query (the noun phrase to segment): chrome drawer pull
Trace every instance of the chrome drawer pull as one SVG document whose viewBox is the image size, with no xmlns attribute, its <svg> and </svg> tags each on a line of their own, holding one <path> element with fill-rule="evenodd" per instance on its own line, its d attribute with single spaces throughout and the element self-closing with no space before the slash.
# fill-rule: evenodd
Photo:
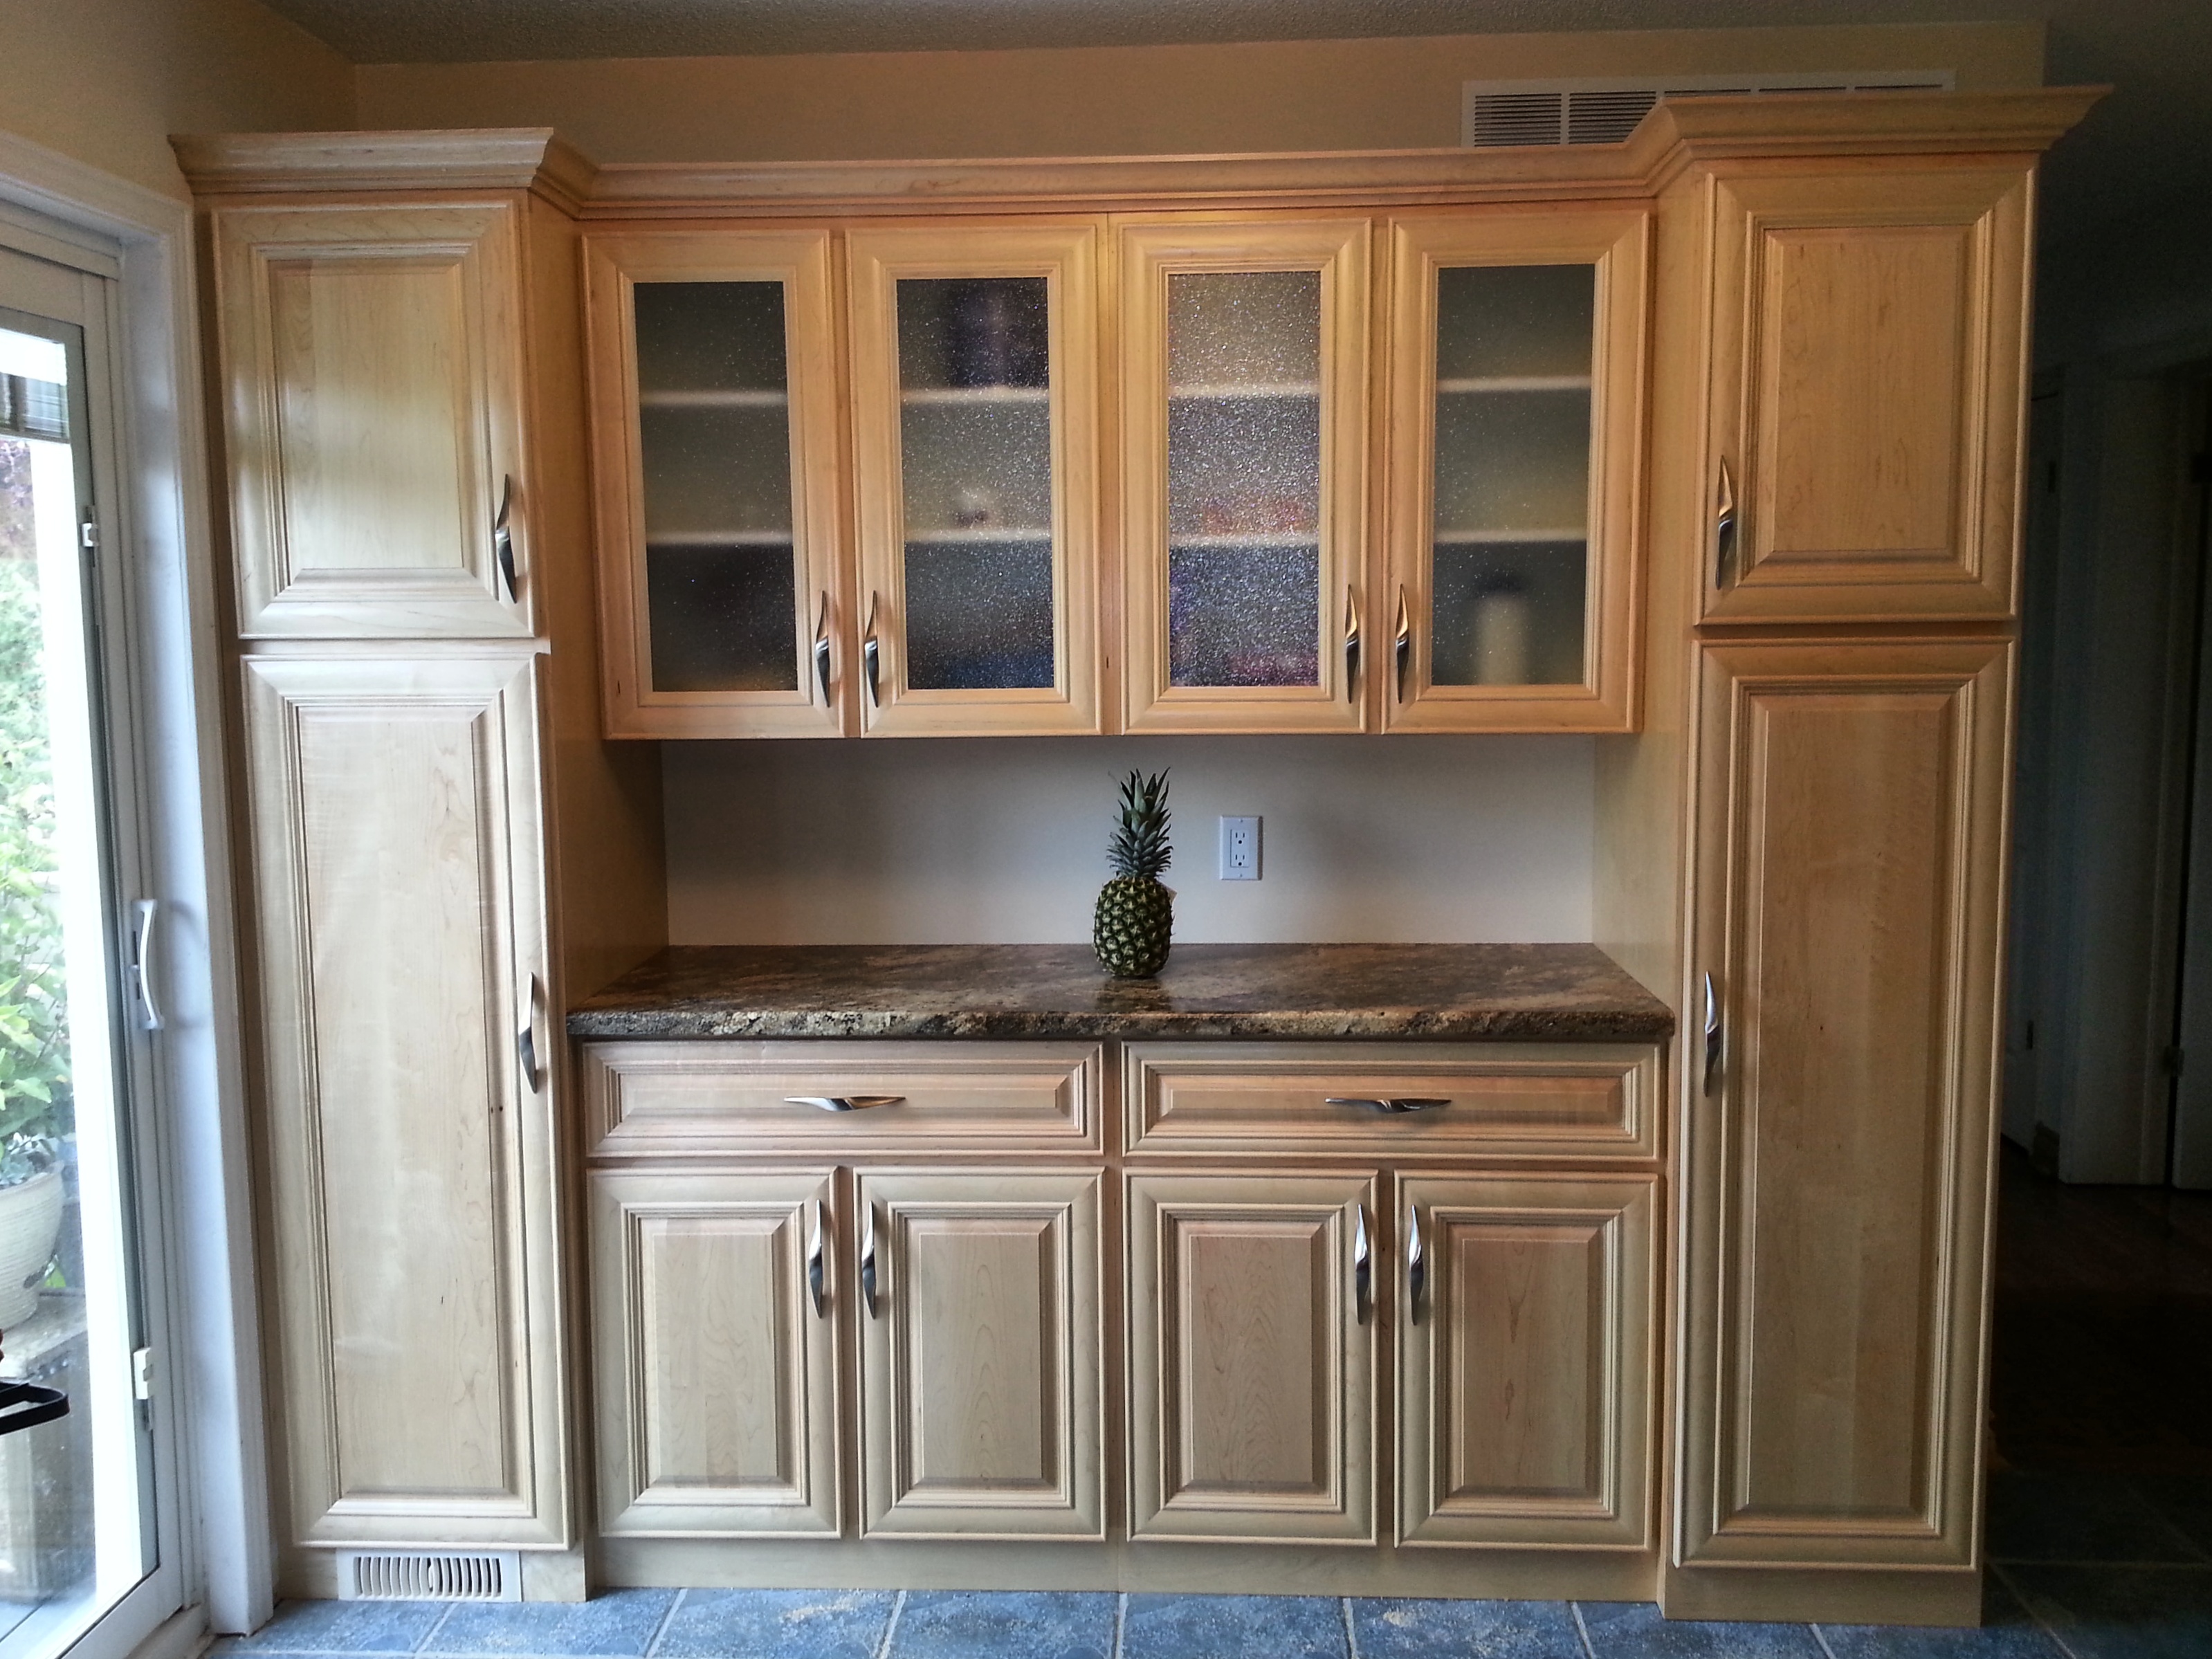
<svg viewBox="0 0 2212 1659">
<path fill-rule="evenodd" d="M 877 1285 L 878 1280 L 875 1208 L 872 1200 L 863 1199 L 861 1202 L 861 1236 L 860 1251 L 860 1283 L 864 1309 L 872 1319 L 878 1316 Z"/>
<path fill-rule="evenodd" d="M 1450 1097 L 1325 1097 L 1325 1103 L 1339 1106 L 1363 1106 L 1387 1114 L 1408 1114 L 1441 1109 L 1451 1103 Z"/>
<path fill-rule="evenodd" d="M 1371 1252 L 1364 1204 L 1355 1206 L 1355 1229 L 1353 1243 L 1353 1285 L 1356 1322 L 1363 1324 L 1368 1322 L 1372 1306 Z"/>
<path fill-rule="evenodd" d="M 806 1261 L 807 1285 L 814 1311 L 817 1317 L 825 1316 L 828 1310 L 828 1297 L 825 1282 L 825 1260 L 824 1212 L 823 1204 L 817 1200 L 811 1202 L 810 1227 Z"/>
<path fill-rule="evenodd" d="M 1412 1323 L 1419 1325 L 1427 1284 L 1427 1266 L 1417 1205 L 1409 1201 L 1407 1207 L 1407 1272 L 1409 1313 Z"/>
<path fill-rule="evenodd" d="M 784 1103 L 804 1104 L 834 1112 L 848 1112 L 899 1103 L 905 1100 L 906 1097 L 854 1095 L 844 1097 L 784 1097 Z"/>
</svg>

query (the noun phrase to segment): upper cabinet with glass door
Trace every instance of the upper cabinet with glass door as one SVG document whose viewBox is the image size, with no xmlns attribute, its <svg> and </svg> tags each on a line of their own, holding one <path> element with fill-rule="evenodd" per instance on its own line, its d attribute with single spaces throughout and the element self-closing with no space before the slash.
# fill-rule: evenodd
<svg viewBox="0 0 2212 1659">
<path fill-rule="evenodd" d="M 616 737 L 832 736 L 848 729 L 852 623 L 839 579 L 837 454 L 828 233 L 806 231 L 591 238 L 586 257 L 602 568 L 603 673 L 608 732 Z"/>
<path fill-rule="evenodd" d="M 1121 222 L 1122 527 L 1125 562 L 1125 721 L 1128 730 L 1287 732 L 1361 730 L 1369 231 L 1366 220 L 1212 219 Z"/>
<path fill-rule="evenodd" d="M 860 687 L 864 730 L 890 735 L 1095 732 L 1101 728 L 1097 609 L 1096 226 L 1063 223 L 1014 227 L 981 225 L 855 230 L 848 236 L 859 556 Z"/>
<path fill-rule="evenodd" d="M 1385 671 L 1384 729 L 1627 732 L 1636 722 L 1640 566 L 1639 510 L 1648 216 L 1641 213 L 1552 210 L 1406 216 L 1392 222 L 1389 585 L 1376 625 L 1377 671 Z"/>
</svg>

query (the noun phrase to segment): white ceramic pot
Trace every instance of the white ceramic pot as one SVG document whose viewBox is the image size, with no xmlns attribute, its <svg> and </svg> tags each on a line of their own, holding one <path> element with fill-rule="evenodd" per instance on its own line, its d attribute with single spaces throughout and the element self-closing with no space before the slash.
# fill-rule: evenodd
<svg viewBox="0 0 2212 1659">
<path fill-rule="evenodd" d="M 52 1256 L 60 1224 L 64 1195 L 61 1170 L 49 1170 L 21 1182 L 0 1188 L 0 1331 L 12 1328 L 31 1316 L 37 1310 L 39 1288 Z"/>
</svg>

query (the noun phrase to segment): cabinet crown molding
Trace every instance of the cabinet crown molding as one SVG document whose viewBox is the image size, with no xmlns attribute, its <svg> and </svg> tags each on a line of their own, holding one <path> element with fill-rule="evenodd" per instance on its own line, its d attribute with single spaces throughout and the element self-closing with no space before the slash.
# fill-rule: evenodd
<svg viewBox="0 0 2212 1659">
<path fill-rule="evenodd" d="M 172 136 L 170 141 L 182 172 L 199 196 L 299 192 L 305 191 L 537 190 L 573 212 L 592 196 L 598 165 L 550 128 L 502 128 L 438 131 L 309 132 Z"/>
</svg>

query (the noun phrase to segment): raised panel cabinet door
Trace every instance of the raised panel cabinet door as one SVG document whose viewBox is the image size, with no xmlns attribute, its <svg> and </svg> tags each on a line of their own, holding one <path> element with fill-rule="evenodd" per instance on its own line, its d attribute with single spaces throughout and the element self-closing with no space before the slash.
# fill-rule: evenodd
<svg viewBox="0 0 2212 1659">
<path fill-rule="evenodd" d="M 249 658 L 242 664 L 252 913 L 258 934 L 261 1098 L 274 1396 L 284 1439 L 294 1542 L 565 1544 L 568 1528 L 561 1283 L 553 1167 L 554 1089 L 540 851 L 535 653 L 437 659 Z"/>
<path fill-rule="evenodd" d="M 2003 617 L 2014 609 L 2018 460 L 2025 368 L 2029 185 L 2021 169 L 1964 167 L 1940 171 L 1890 167 L 1831 173 L 1763 173 L 1709 181 L 1713 309 L 1706 488 L 1711 492 L 1701 614 L 1709 620 L 1760 621 Z"/>
<path fill-rule="evenodd" d="M 1100 730 L 1097 224 L 1073 221 L 1022 224 L 985 222 L 858 229 L 846 234 L 859 587 L 860 729 L 885 736 L 1093 732 Z"/>
<path fill-rule="evenodd" d="M 1399 216 L 1391 222 L 1389 584 L 1374 634 L 1386 730 L 1631 731 L 1637 722 L 1641 626 L 1643 455 L 1650 214 L 1620 210 L 1494 209 Z"/>
<path fill-rule="evenodd" d="M 1479 1178 L 1422 1175 L 1401 1179 L 1395 1278 L 1398 1285 L 1400 1541 L 1412 1545 L 1645 1548 L 1650 1541 L 1650 1380 L 1658 1360 L 1651 1318 L 1656 1182 L 1651 1177 L 1516 1176 Z"/>
<path fill-rule="evenodd" d="M 858 728 L 853 696 L 855 626 L 840 545 L 841 483 L 830 231 L 635 233 L 587 236 L 585 244 L 605 706 L 608 733 L 623 737 L 830 736 Z"/>
<path fill-rule="evenodd" d="M 1981 640 L 1709 647 L 1702 659 L 1693 1006 L 1711 1030 L 1686 1083 L 1687 1222 L 1679 1555 L 1687 1562 L 1965 1567 L 1975 1559 L 1990 1249 L 1988 1189 L 1993 1150 L 2010 642 Z"/>
<path fill-rule="evenodd" d="M 1371 614 L 1365 580 L 1369 295 L 1371 228 L 1367 219 L 1206 216 L 1118 219 L 1124 723 L 1129 731 L 1357 731 L 1364 729 L 1367 678 L 1380 665 L 1389 619 Z"/>
<path fill-rule="evenodd" d="M 246 638 L 502 637 L 532 634 L 529 497 L 522 463 L 522 301 L 514 205 L 491 202 L 398 207 L 225 207 L 211 215 L 239 633 Z"/>
<path fill-rule="evenodd" d="M 861 1171 L 856 1180 L 855 1303 L 860 1357 L 863 1532 L 869 1536 L 1097 1540 L 1103 1536 L 1099 1174 L 1096 1170 Z"/>
<path fill-rule="evenodd" d="M 670 1537 L 836 1535 L 841 1522 L 836 1322 L 851 1280 L 839 1273 L 832 1176 L 825 1169 L 764 1172 L 593 1171 L 590 1182 L 600 1523 L 606 1534 Z"/>
<path fill-rule="evenodd" d="M 1144 1174 L 1127 1177 L 1130 1535 L 1142 1539 L 1362 1544 L 1376 1541 L 1374 1297 L 1380 1267 L 1375 1179 L 1370 1174 Z"/>
</svg>

